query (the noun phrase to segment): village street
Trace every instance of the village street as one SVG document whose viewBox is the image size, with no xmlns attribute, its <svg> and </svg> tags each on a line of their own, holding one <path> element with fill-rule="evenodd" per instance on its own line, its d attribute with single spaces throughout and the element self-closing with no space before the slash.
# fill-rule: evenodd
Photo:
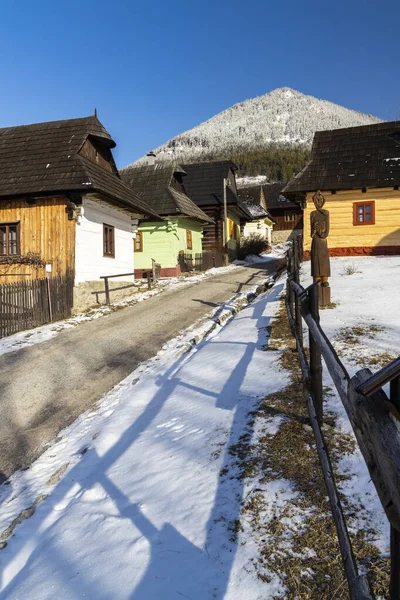
<svg viewBox="0 0 400 600">
<path fill-rule="evenodd" d="M 279 261 L 273 258 L 269 261 L 246 267 L 238 267 L 233 270 L 184 287 L 167 291 L 145 301 L 118 311 L 105 318 L 98 319 L 61 332 L 53 339 L 0 357 L 1 387 L 0 439 L 1 475 L 7 477 L 16 469 L 28 465 L 43 452 L 43 444 L 52 440 L 62 428 L 68 425 L 80 414 L 92 405 L 136 368 L 138 364 L 155 355 L 165 343 L 237 293 L 248 291 L 276 270 Z"/>
</svg>

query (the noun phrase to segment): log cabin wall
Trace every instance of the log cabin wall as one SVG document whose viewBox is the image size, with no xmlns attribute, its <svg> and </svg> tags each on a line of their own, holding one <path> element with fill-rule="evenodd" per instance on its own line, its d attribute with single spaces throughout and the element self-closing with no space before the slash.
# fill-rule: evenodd
<svg viewBox="0 0 400 600">
<path fill-rule="evenodd" d="M 274 231 L 286 231 L 303 228 L 303 212 L 299 209 L 268 209 L 271 215 L 276 222 L 274 226 Z"/>
<path fill-rule="evenodd" d="M 13 223 L 19 222 L 19 234 L 20 256 L 25 256 L 29 253 L 34 253 L 47 264 L 52 264 L 51 276 L 61 276 L 75 271 L 75 229 L 76 225 L 74 220 L 68 220 L 68 214 L 66 210 L 68 199 L 64 196 L 55 196 L 31 201 L 24 199 L 0 200 L 0 224 Z M 46 268 L 28 264 L 3 264 L 0 256 L 0 283 L 8 283 L 46 277 Z M 2 276 L 6 274 L 12 274 L 12 276 Z M 29 275 L 17 277 L 22 274 Z"/>
<path fill-rule="evenodd" d="M 201 209 L 209 216 L 213 218 L 215 222 L 211 224 L 207 223 L 204 224 L 203 228 L 202 251 L 222 251 L 224 235 L 223 231 L 224 225 L 224 212 L 222 207 L 217 206 L 206 207 L 202 206 Z M 240 235 L 240 219 L 231 211 L 228 205 L 228 244 L 227 245 L 231 260 L 234 260 Z"/>
<path fill-rule="evenodd" d="M 205 223 L 203 228 L 202 251 L 211 251 L 216 249 L 221 250 L 223 243 L 223 216 L 220 207 L 213 206 L 207 207 L 202 206 L 201 208 L 206 214 L 214 219 L 215 223 Z"/>
<path fill-rule="evenodd" d="M 369 188 L 364 194 L 361 189 L 338 191 L 334 194 L 330 192 L 322 192 L 325 199 L 324 209 L 330 210 L 330 231 L 328 239 L 328 246 L 331 255 L 400 254 L 400 191 L 392 188 Z M 354 225 L 354 203 L 373 203 L 374 209 L 374 223 L 358 225 Z M 315 192 L 307 193 L 306 206 L 304 210 L 304 248 L 307 255 L 311 248 L 310 225 L 310 213 L 315 209 L 312 198 Z"/>
<path fill-rule="evenodd" d="M 84 143 L 79 153 L 80 154 L 92 162 L 99 165 L 105 169 L 110 172 L 114 172 L 113 165 L 113 160 L 111 152 L 109 149 L 105 148 L 99 144 L 94 143 L 88 139 Z"/>
</svg>

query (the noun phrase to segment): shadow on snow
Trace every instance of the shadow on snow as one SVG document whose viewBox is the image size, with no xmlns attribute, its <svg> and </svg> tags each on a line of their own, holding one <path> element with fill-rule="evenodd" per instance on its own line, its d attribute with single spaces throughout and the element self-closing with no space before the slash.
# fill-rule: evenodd
<svg viewBox="0 0 400 600">
<path fill-rule="evenodd" d="M 3 579 L 4 589 L 0 595 L 1 599 L 8 598 L 29 575 L 48 533 L 48 529 L 42 528 L 43 522 L 60 500 L 65 497 L 74 485 L 78 484 L 81 490 L 87 490 L 99 483 L 113 501 L 121 519 L 128 519 L 148 542 L 151 550 L 147 568 L 139 583 L 134 582 L 136 567 L 132 563 L 132 589 L 129 595 L 122 594 L 113 596 L 134 600 L 167 599 L 181 597 L 196 600 L 212 599 L 221 600 L 225 597 L 237 549 L 237 541 L 231 541 L 227 523 L 227 513 L 231 522 L 239 519 L 242 503 L 244 481 L 218 477 L 213 505 L 206 526 L 206 540 L 203 548 L 195 545 L 170 524 L 166 523 L 159 529 L 146 517 L 138 503 L 133 503 L 106 473 L 110 468 L 136 441 L 156 417 L 178 386 L 215 397 L 215 406 L 234 413 L 233 419 L 221 467 L 231 464 L 230 446 L 238 441 L 248 423 L 248 413 L 254 406 L 254 400 L 240 392 L 247 370 L 255 351 L 265 346 L 265 331 L 270 319 L 263 316 L 265 301 L 260 300 L 246 308 L 246 319 L 255 320 L 258 331 L 258 341 L 253 343 L 221 341 L 219 336 L 207 343 L 221 345 L 218 352 L 224 352 L 223 346 L 232 346 L 235 350 L 235 367 L 226 377 L 225 385 L 218 394 L 183 381 L 179 376 L 183 363 L 188 364 L 196 355 L 182 357 L 163 375 L 157 379 L 158 390 L 141 414 L 106 453 L 100 457 L 94 448 L 89 448 L 85 455 L 58 484 L 30 520 L 30 537 L 23 537 L 24 522 L 17 529 L 18 534 L 2 552 L 5 559 L 3 567 L 18 556 L 23 566 L 7 585 Z M 75 557 L 65 554 L 52 535 L 51 543 L 55 545 L 53 570 L 57 572 L 64 597 L 71 599 L 82 596 L 99 600 L 111 597 L 102 587 L 101 577 L 94 578 L 82 572 L 77 579 Z M 266 302 L 275 301 L 284 287 L 278 284 L 270 291 Z M 29 539 L 35 538 L 34 550 L 29 549 Z M 182 591 L 177 590 L 183 578 L 187 585 L 181 585 Z M 228 332 L 231 323 L 223 330 Z M 97 562 L 94 554 L 92 562 Z M 118 571 L 114 575 L 118 581 Z"/>
</svg>

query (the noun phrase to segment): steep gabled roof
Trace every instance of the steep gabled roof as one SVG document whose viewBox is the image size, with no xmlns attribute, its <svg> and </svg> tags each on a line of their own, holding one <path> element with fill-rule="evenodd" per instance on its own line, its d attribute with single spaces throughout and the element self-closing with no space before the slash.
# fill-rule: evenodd
<svg viewBox="0 0 400 600">
<path fill-rule="evenodd" d="M 170 165 L 163 163 L 157 163 L 153 165 L 145 165 L 128 167 L 119 172 L 124 183 L 143 201 L 150 206 L 159 214 L 163 216 L 184 215 L 202 222 L 213 222 L 213 219 L 204 213 L 191 199 L 185 192 L 183 187 L 179 190 L 173 186 L 173 179 L 174 173 L 184 176 L 184 172 L 181 167 Z"/>
<path fill-rule="evenodd" d="M 268 210 L 281 209 L 297 209 L 300 207 L 293 202 L 287 199 L 282 193 L 286 185 L 286 182 L 275 182 L 277 183 L 262 184 L 263 191 L 266 204 Z"/>
<path fill-rule="evenodd" d="M 261 201 L 261 185 L 244 187 L 239 189 L 238 194 L 239 201 L 241 205 L 248 213 L 252 220 L 256 220 L 266 218 L 273 220 L 269 212 L 262 206 Z"/>
<path fill-rule="evenodd" d="M 223 179 L 227 177 L 230 169 L 234 171 L 238 169 L 232 161 L 214 161 L 212 162 L 185 164 L 182 166 L 186 173 L 184 180 L 184 185 L 188 194 L 198 206 L 220 205 L 223 201 Z M 227 204 L 237 204 L 237 199 L 236 192 L 227 186 Z"/>
<path fill-rule="evenodd" d="M 400 185 L 400 122 L 395 121 L 328 131 L 317 132 L 314 138 L 310 163 L 285 188 L 284 193 L 304 192 L 318 190 L 331 190 L 350 189 L 368 187 L 389 187 Z"/>
<path fill-rule="evenodd" d="M 82 118 L 33 124 L 0 129 L 0 197 L 14 197 L 28 195 L 44 195 L 53 193 L 82 192 L 82 193 L 96 191 L 104 194 L 117 204 L 139 213 L 160 217 L 136 197 L 122 182 L 117 172 L 111 173 L 78 153 L 88 138 L 93 138 L 110 150 L 116 144 L 96 116 Z"/>
</svg>

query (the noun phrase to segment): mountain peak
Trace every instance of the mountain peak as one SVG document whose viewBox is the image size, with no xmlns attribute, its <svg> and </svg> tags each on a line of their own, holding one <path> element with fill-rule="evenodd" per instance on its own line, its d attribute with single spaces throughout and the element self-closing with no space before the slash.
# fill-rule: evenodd
<svg viewBox="0 0 400 600">
<path fill-rule="evenodd" d="M 348 109 L 328 101 L 309 96 L 288 87 L 282 87 L 260 96 L 236 104 L 195 127 L 173 138 L 155 150 L 159 160 L 190 162 L 224 156 L 228 157 L 234 153 L 252 151 L 262 149 L 274 144 L 301 145 L 310 146 L 315 132 L 381 122 L 381 119 L 353 110 Z"/>
</svg>

